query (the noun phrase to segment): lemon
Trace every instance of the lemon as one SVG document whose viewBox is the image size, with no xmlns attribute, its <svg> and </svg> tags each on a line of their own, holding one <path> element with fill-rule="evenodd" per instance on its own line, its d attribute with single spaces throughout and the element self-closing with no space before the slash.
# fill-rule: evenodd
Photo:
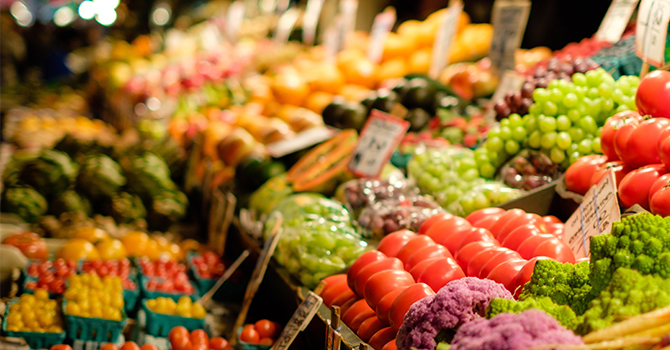
<svg viewBox="0 0 670 350">
<path fill-rule="evenodd" d="M 54 325 L 50 327 L 46 330 L 46 332 L 53 333 L 61 333 L 63 332 L 63 328 L 62 327 L 57 325 Z"/>
<path fill-rule="evenodd" d="M 206 315 L 206 311 L 203 306 L 199 303 L 195 302 L 197 303 L 193 303 L 191 307 L 191 311 L 192 317 L 201 319 L 205 317 Z"/>
<path fill-rule="evenodd" d="M 81 314 L 81 309 L 78 303 L 72 301 L 68 301 L 66 306 L 65 313 L 69 315 L 78 316 Z"/>
<path fill-rule="evenodd" d="M 183 296 L 178 299 L 178 305 L 186 305 L 190 307 L 190 306 L 192 302 L 190 297 L 186 296 Z"/>
<path fill-rule="evenodd" d="M 36 299 L 34 295 L 29 294 L 25 293 L 26 294 L 21 295 L 19 299 L 21 305 L 22 304 L 26 304 L 30 305 L 34 304 Z"/>
<path fill-rule="evenodd" d="M 49 299 L 49 295 L 47 291 L 45 289 L 39 288 L 34 291 L 34 295 L 35 299 L 40 300 L 47 300 Z"/>
<path fill-rule="evenodd" d="M 156 300 L 154 299 L 150 299 L 146 301 L 146 303 L 148 308 L 153 311 L 155 309 L 156 305 Z"/>
<path fill-rule="evenodd" d="M 85 299 L 80 301 L 79 300 L 78 304 L 81 310 L 81 313 L 88 313 L 90 310 L 90 303 L 88 299 Z"/>
<path fill-rule="evenodd" d="M 7 317 L 7 324 L 9 325 L 13 325 L 18 323 L 22 323 L 22 321 L 21 314 L 20 314 L 16 312 L 10 312 Z"/>
<path fill-rule="evenodd" d="M 20 305 L 17 303 L 13 304 L 9 307 L 10 312 L 19 312 L 20 310 Z"/>
</svg>

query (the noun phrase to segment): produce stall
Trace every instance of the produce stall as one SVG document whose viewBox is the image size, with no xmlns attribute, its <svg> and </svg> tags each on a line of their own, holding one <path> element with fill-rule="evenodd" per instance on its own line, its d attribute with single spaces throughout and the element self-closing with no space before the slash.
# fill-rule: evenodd
<svg viewBox="0 0 670 350">
<path fill-rule="evenodd" d="M 372 349 L 376 350 L 573 349 L 669 350 L 670 344 L 670 72 L 670 5 L 666 0 L 614 1 L 596 34 L 560 48 L 522 46 L 526 23 L 533 14 L 530 1 L 494 1 L 491 23 L 475 23 L 458 0 L 424 18 L 401 21 L 391 5 L 378 14 L 367 14 L 356 0 L 289 2 L 209 2 L 184 9 L 168 1 L 154 4 L 147 33 L 123 38 L 122 29 L 137 19 L 131 3 L 88 1 L 35 6 L 19 0 L 0 6 L 18 28 L 71 27 L 76 31 L 111 26 L 110 35 L 68 53 L 68 79 L 49 84 L 31 79 L 3 90 L 2 119 L 0 229 L 0 348 L 66 350 Z M 372 17 L 372 28 L 355 28 L 362 16 Z"/>
</svg>

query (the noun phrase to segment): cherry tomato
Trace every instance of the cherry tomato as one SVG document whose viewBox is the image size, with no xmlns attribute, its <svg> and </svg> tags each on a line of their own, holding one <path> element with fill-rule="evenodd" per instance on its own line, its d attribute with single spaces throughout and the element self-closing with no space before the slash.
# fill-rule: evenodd
<svg viewBox="0 0 670 350">
<path fill-rule="evenodd" d="M 240 336 L 240 340 L 244 342 L 253 344 L 257 344 L 260 339 L 259 334 L 253 327 L 249 327 L 251 328 L 244 328 L 241 333 Z"/>
<path fill-rule="evenodd" d="M 408 230 L 401 230 L 388 234 L 380 241 L 377 249 L 388 257 L 396 257 L 401 248 L 417 235 L 413 232 Z"/>
<path fill-rule="evenodd" d="M 2 244 L 12 245 L 18 248 L 27 259 L 46 260 L 48 257 L 48 253 L 46 241 L 35 233 L 31 232 L 25 232 L 9 236 L 2 240 Z"/>
<path fill-rule="evenodd" d="M 619 198 L 623 206 L 627 208 L 633 206 L 634 204 L 638 204 L 647 210 L 650 210 L 649 203 L 649 193 L 653 184 L 659 177 L 668 172 L 663 164 L 656 164 L 654 165 L 648 165 L 632 171 L 625 176 L 618 188 Z"/>
<path fill-rule="evenodd" d="M 516 299 L 518 298 L 522 291 L 522 290 L 526 283 L 530 281 L 535 265 L 538 260 L 542 260 L 549 259 L 548 257 L 541 256 L 537 257 L 534 257 L 526 262 L 517 275 L 515 283 L 515 290 L 513 293 Z"/>
<path fill-rule="evenodd" d="M 360 314 L 365 313 L 373 315 L 376 313 L 372 310 L 364 299 L 362 299 L 355 302 L 346 312 L 341 314 L 341 319 L 345 324 L 350 325 L 355 317 Z"/>
<path fill-rule="evenodd" d="M 422 235 L 424 234 L 436 223 L 443 220 L 449 219 L 454 216 L 453 215 L 449 213 L 444 212 L 433 215 L 429 218 L 423 222 L 419 229 L 418 234 Z"/>
<path fill-rule="evenodd" d="M 175 341 L 171 342 L 171 348 L 174 350 L 192 350 L 193 345 L 190 340 L 189 338 L 185 338 Z"/>
<path fill-rule="evenodd" d="M 378 319 L 386 326 L 390 325 L 389 316 L 389 312 L 392 305 L 398 295 L 408 287 L 401 287 L 386 294 L 379 302 L 375 311 Z"/>
<path fill-rule="evenodd" d="M 320 295 L 322 298 L 325 305 L 329 307 L 333 305 L 333 301 L 338 297 L 346 293 L 354 294 L 349 287 L 346 280 L 346 275 L 342 274 L 345 279 L 339 279 L 336 281 L 331 281 L 324 289 Z"/>
<path fill-rule="evenodd" d="M 386 259 L 372 263 L 367 266 L 360 271 L 356 277 L 355 284 L 355 293 L 360 297 L 364 297 L 365 289 L 365 285 L 370 277 L 376 273 L 381 271 L 388 270 L 403 270 L 404 264 L 397 258 L 386 258 Z"/>
<path fill-rule="evenodd" d="M 271 338 L 267 338 L 261 338 L 258 343 L 258 345 L 264 345 L 269 346 L 273 345 L 275 341 Z"/>
<path fill-rule="evenodd" d="M 98 349 L 101 350 L 119 350 L 119 347 L 112 343 L 105 343 Z"/>
<path fill-rule="evenodd" d="M 469 263 L 475 255 L 487 249 L 500 246 L 497 242 L 476 241 L 468 244 L 459 249 L 458 253 L 456 254 L 455 259 L 464 272 L 467 271 Z"/>
<path fill-rule="evenodd" d="M 652 213 L 666 217 L 670 215 L 670 184 L 658 190 L 653 196 L 650 201 L 650 206 Z"/>
<path fill-rule="evenodd" d="M 527 239 L 532 236 L 542 234 L 542 232 L 533 224 L 527 224 L 518 227 L 509 234 L 502 243 L 502 246 L 513 250 L 517 250 L 520 245 Z"/>
<path fill-rule="evenodd" d="M 158 347 L 152 344 L 145 344 L 139 348 L 141 349 L 139 350 L 159 350 Z"/>
<path fill-rule="evenodd" d="M 445 257 L 452 257 L 449 251 L 443 246 L 439 244 L 429 245 L 422 248 L 416 250 L 409 258 L 405 264 L 405 270 L 410 271 L 417 264 L 423 261 L 434 258 Z"/>
<path fill-rule="evenodd" d="M 438 260 L 442 260 L 440 259 L 444 257 L 443 255 L 442 257 L 432 258 L 424 260 L 418 263 L 411 268 L 410 273 L 415 280 L 419 279 L 418 278 L 427 266 Z"/>
<path fill-rule="evenodd" d="M 657 117 L 670 118 L 670 107 L 667 102 L 670 100 L 670 72 L 661 70 L 657 70 L 648 74 L 641 80 L 637 90 L 635 99 L 637 110 L 642 114 L 648 114 Z"/>
<path fill-rule="evenodd" d="M 602 152 L 608 159 L 609 162 L 619 160 L 619 157 L 616 152 L 614 146 L 614 142 L 616 133 L 624 124 L 628 122 L 628 119 L 640 119 L 639 113 L 632 111 L 623 111 L 607 119 L 601 130 L 601 136 L 600 134 Z"/>
<path fill-rule="evenodd" d="M 574 254 L 568 245 L 564 243 L 557 238 L 553 238 L 539 244 L 534 252 L 534 256 L 546 256 L 555 260 L 559 262 L 564 263 L 568 262 L 574 264 L 575 262 L 575 258 Z"/>
<path fill-rule="evenodd" d="M 406 263 L 409 258 L 415 251 L 426 246 L 431 245 L 436 245 L 435 241 L 428 235 L 418 235 L 410 240 L 398 253 L 397 258 L 403 262 L 403 264 Z M 438 228 L 435 225 L 431 230 Z"/>
<path fill-rule="evenodd" d="M 502 250 L 488 261 L 482 268 L 478 277 L 483 279 L 490 274 L 492 270 L 496 268 L 499 265 L 509 260 L 516 259 L 521 259 L 520 255 L 515 251 L 505 248 L 501 248 Z"/>
<path fill-rule="evenodd" d="M 445 246 L 455 237 L 462 237 L 463 234 L 471 230 L 472 226 L 467 220 L 459 217 L 453 217 L 450 219 L 444 220 L 437 223 L 427 231 L 426 236 L 432 238 L 434 242 Z"/>
<path fill-rule="evenodd" d="M 499 217 L 497 221 L 488 229 L 494 237 L 494 238 L 498 239 L 498 235 L 499 235 L 503 227 L 511 220 L 527 213 L 521 209 L 511 209 Z"/>
<path fill-rule="evenodd" d="M 381 350 L 397 350 L 396 341 L 394 338 L 393 340 L 389 341 Z"/>
<path fill-rule="evenodd" d="M 190 341 L 190 334 L 188 330 L 184 327 L 182 326 L 177 326 L 173 328 L 169 332 L 168 336 L 168 340 L 173 343 L 178 342 L 182 339 L 189 339 Z"/>
<path fill-rule="evenodd" d="M 641 121 L 638 126 L 629 126 L 633 129 L 625 143 L 625 148 L 618 153 L 620 158 L 629 168 L 634 169 L 645 165 L 662 163 L 658 150 L 658 145 L 661 134 L 664 130 L 670 128 L 670 119 L 662 118 L 652 118 Z"/>
<path fill-rule="evenodd" d="M 228 350 L 232 349 L 232 348 L 227 340 L 221 337 L 212 337 L 210 341 L 209 348 L 212 350 Z"/>
<path fill-rule="evenodd" d="M 131 341 L 126 341 L 120 349 L 121 350 L 140 350 L 140 348 L 135 342 Z"/>
<path fill-rule="evenodd" d="M 603 164 L 599 167 L 593 175 L 590 182 L 592 186 L 598 184 L 605 176 L 609 174 L 610 170 L 614 172 L 616 181 L 616 185 L 618 186 L 623 178 L 631 170 L 621 161 L 614 161 Z"/>
<path fill-rule="evenodd" d="M 347 282 L 350 289 L 355 291 L 355 281 L 358 274 L 362 269 L 375 262 L 383 260 L 387 257 L 384 253 L 376 250 L 372 250 L 362 254 L 351 266 L 348 271 L 347 276 Z"/>
<path fill-rule="evenodd" d="M 478 227 L 477 222 L 485 218 L 496 215 L 505 213 L 505 210 L 501 208 L 492 207 L 490 208 L 486 208 L 477 210 L 468 215 L 465 219 L 472 225 Z"/>
<path fill-rule="evenodd" d="M 548 233 L 545 233 L 532 236 L 523 241 L 516 250 L 522 258 L 527 260 L 533 258 L 535 251 L 540 244 L 552 238 L 557 238 L 553 235 Z"/>
<path fill-rule="evenodd" d="M 510 233 L 517 229 L 518 227 L 528 225 L 532 225 L 538 227 L 539 230 L 543 229 L 544 223 L 539 215 L 531 213 L 528 213 L 509 220 L 501 230 L 496 238 L 502 244 Z"/>
<path fill-rule="evenodd" d="M 368 343 L 372 349 L 377 350 L 381 350 L 386 344 L 392 340 L 394 340 L 396 335 L 397 331 L 391 327 L 387 327 L 380 330 L 371 337 Z"/>
<path fill-rule="evenodd" d="M 568 168 L 565 173 L 565 185 L 568 190 L 583 195 L 587 193 L 591 185 L 591 179 L 600 166 L 607 162 L 607 157 L 602 155 L 589 155 L 580 158 L 571 165 Z"/>
<path fill-rule="evenodd" d="M 193 330 L 190 335 L 190 338 L 193 345 L 202 343 L 207 344 L 209 343 L 209 337 L 205 331 L 201 329 L 196 329 L 198 330 Z"/>
<path fill-rule="evenodd" d="M 362 341 L 368 342 L 371 337 L 377 332 L 387 326 L 379 320 L 377 316 L 372 316 L 367 319 L 363 322 L 361 324 L 358 328 L 357 334 Z"/>
<path fill-rule="evenodd" d="M 471 231 L 465 235 L 459 244 L 454 254 L 458 254 L 462 248 L 469 244 L 473 242 L 489 242 L 497 245 L 499 243 L 487 229 L 477 227 L 473 227 Z"/>
<path fill-rule="evenodd" d="M 57 345 L 55 345 L 50 348 L 50 350 L 74 350 L 69 345 L 61 344 Z"/>
<path fill-rule="evenodd" d="M 657 148 L 661 161 L 666 167 L 666 168 L 670 169 L 670 129 L 665 129 L 659 137 Z"/>
<path fill-rule="evenodd" d="M 194 350 L 208 350 L 208 345 L 203 343 L 198 343 L 196 344 L 192 344 L 191 348 L 189 349 Z"/>
<path fill-rule="evenodd" d="M 389 319 L 391 326 L 396 333 L 403 322 L 404 317 L 411 305 L 420 300 L 435 293 L 431 287 L 423 283 L 418 283 L 408 287 L 396 297 L 389 311 Z"/>
<path fill-rule="evenodd" d="M 385 270 L 376 273 L 369 278 L 365 286 L 365 299 L 372 310 L 375 310 L 380 300 L 388 293 L 398 288 L 408 286 L 415 283 L 414 279 L 409 272 L 402 270 Z"/>
<path fill-rule="evenodd" d="M 496 282 L 503 284 L 507 290 L 508 290 L 512 293 L 514 293 L 516 286 L 516 280 L 519 272 L 527 262 L 525 259 L 511 259 L 502 263 L 497 266 L 488 274 L 486 278 L 490 279 Z"/>
</svg>

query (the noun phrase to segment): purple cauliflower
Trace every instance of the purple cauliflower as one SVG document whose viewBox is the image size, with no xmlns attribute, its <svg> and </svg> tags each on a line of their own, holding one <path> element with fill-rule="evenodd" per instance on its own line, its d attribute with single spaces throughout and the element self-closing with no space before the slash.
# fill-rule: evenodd
<svg viewBox="0 0 670 350">
<path fill-rule="evenodd" d="M 565 345 L 584 345 L 583 339 L 561 325 L 556 319 L 542 311 L 535 309 L 530 309 L 518 314 L 502 313 L 489 320 L 479 319 L 464 325 L 458 330 L 452 341 L 450 350 L 519 350 L 531 348 L 538 350 L 566 350 L 571 347 Z M 562 348 L 561 345 L 567 346 Z"/>
<path fill-rule="evenodd" d="M 425 298 L 413 304 L 405 316 L 396 338 L 397 350 L 409 350 L 413 348 L 420 350 L 434 350 L 439 342 L 449 341 L 459 327 L 464 324 L 480 318 L 485 317 L 487 308 L 490 301 L 495 298 L 513 299 L 512 295 L 502 284 L 486 279 L 481 279 L 474 277 L 467 277 L 451 281 L 434 295 Z"/>
</svg>

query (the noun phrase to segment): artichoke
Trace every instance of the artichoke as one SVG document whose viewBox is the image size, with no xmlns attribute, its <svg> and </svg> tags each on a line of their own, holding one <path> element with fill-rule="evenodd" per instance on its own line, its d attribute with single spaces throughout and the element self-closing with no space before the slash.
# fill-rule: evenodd
<svg viewBox="0 0 670 350">
<path fill-rule="evenodd" d="M 131 167 L 126 173 L 128 180 L 128 186 L 131 193 L 138 195 L 147 203 L 153 202 L 157 196 L 161 196 L 163 192 L 170 191 L 176 191 L 178 186 L 171 180 L 169 168 L 164 160 L 152 153 L 147 153 L 132 160 Z"/>
<path fill-rule="evenodd" d="M 66 212 L 80 212 L 85 213 L 88 217 L 92 213 L 90 201 L 85 197 L 79 195 L 76 191 L 68 190 L 52 200 L 49 206 L 49 212 L 57 217 Z"/>
<path fill-rule="evenodd" d="M 73 181 L 76 177 L 77 170 L 74 164 L 68 155 L 62 152 L 50 150 L 45 150 L 35 159 L 27 162 L 21 171 L 20 176 L 20 181 L 31 186 L 39 192 L 47 197 L 55 197 L 61 194 L 71 187 Z"/>
<path fill-rule="evenodd" d="M 139 197 L 125 192 L 113 196 L 109 202 L 105 205 L 105 215 L 113 217 L 118 224 L 123 224 L 132 222 L 137 219 L 141 219 L 146 217 L 146 209 Z"/>
<path fill-rule="evenodd" d="M 186 214 L 188 203 L 188 198 L 184 193 L 177 191 L 166 191 L 155 197 L 151 203 L 151 208 L 148 220 L 149 227 L 159 230 L 167 230 L 170 226 L 172 224 L 184 218 Z"/>
<path fill-rule="evenodd" d="M 110 198 L 118 192 L 120 188 L 126 183 L 126 179 L 121 173 L 121 168 L 119 164 L 106 155 L 96 155 L 98 156 L 89 157 L 83 165 L 77 180 L 77 188 L 91 198 L 95 200 L 100 200 Z"/>
<path fill-rule="evenodd" d="M 42 216 L 46 213 L 47 207 L 47 200 L 37 191 L 28 187 L 16 187 L 14 188 L 8 188 L 3 194 L 2 199 L 0 204 L 3 212 L 13 213 L 30 223 L 35 223 Z"/>
</svg>

